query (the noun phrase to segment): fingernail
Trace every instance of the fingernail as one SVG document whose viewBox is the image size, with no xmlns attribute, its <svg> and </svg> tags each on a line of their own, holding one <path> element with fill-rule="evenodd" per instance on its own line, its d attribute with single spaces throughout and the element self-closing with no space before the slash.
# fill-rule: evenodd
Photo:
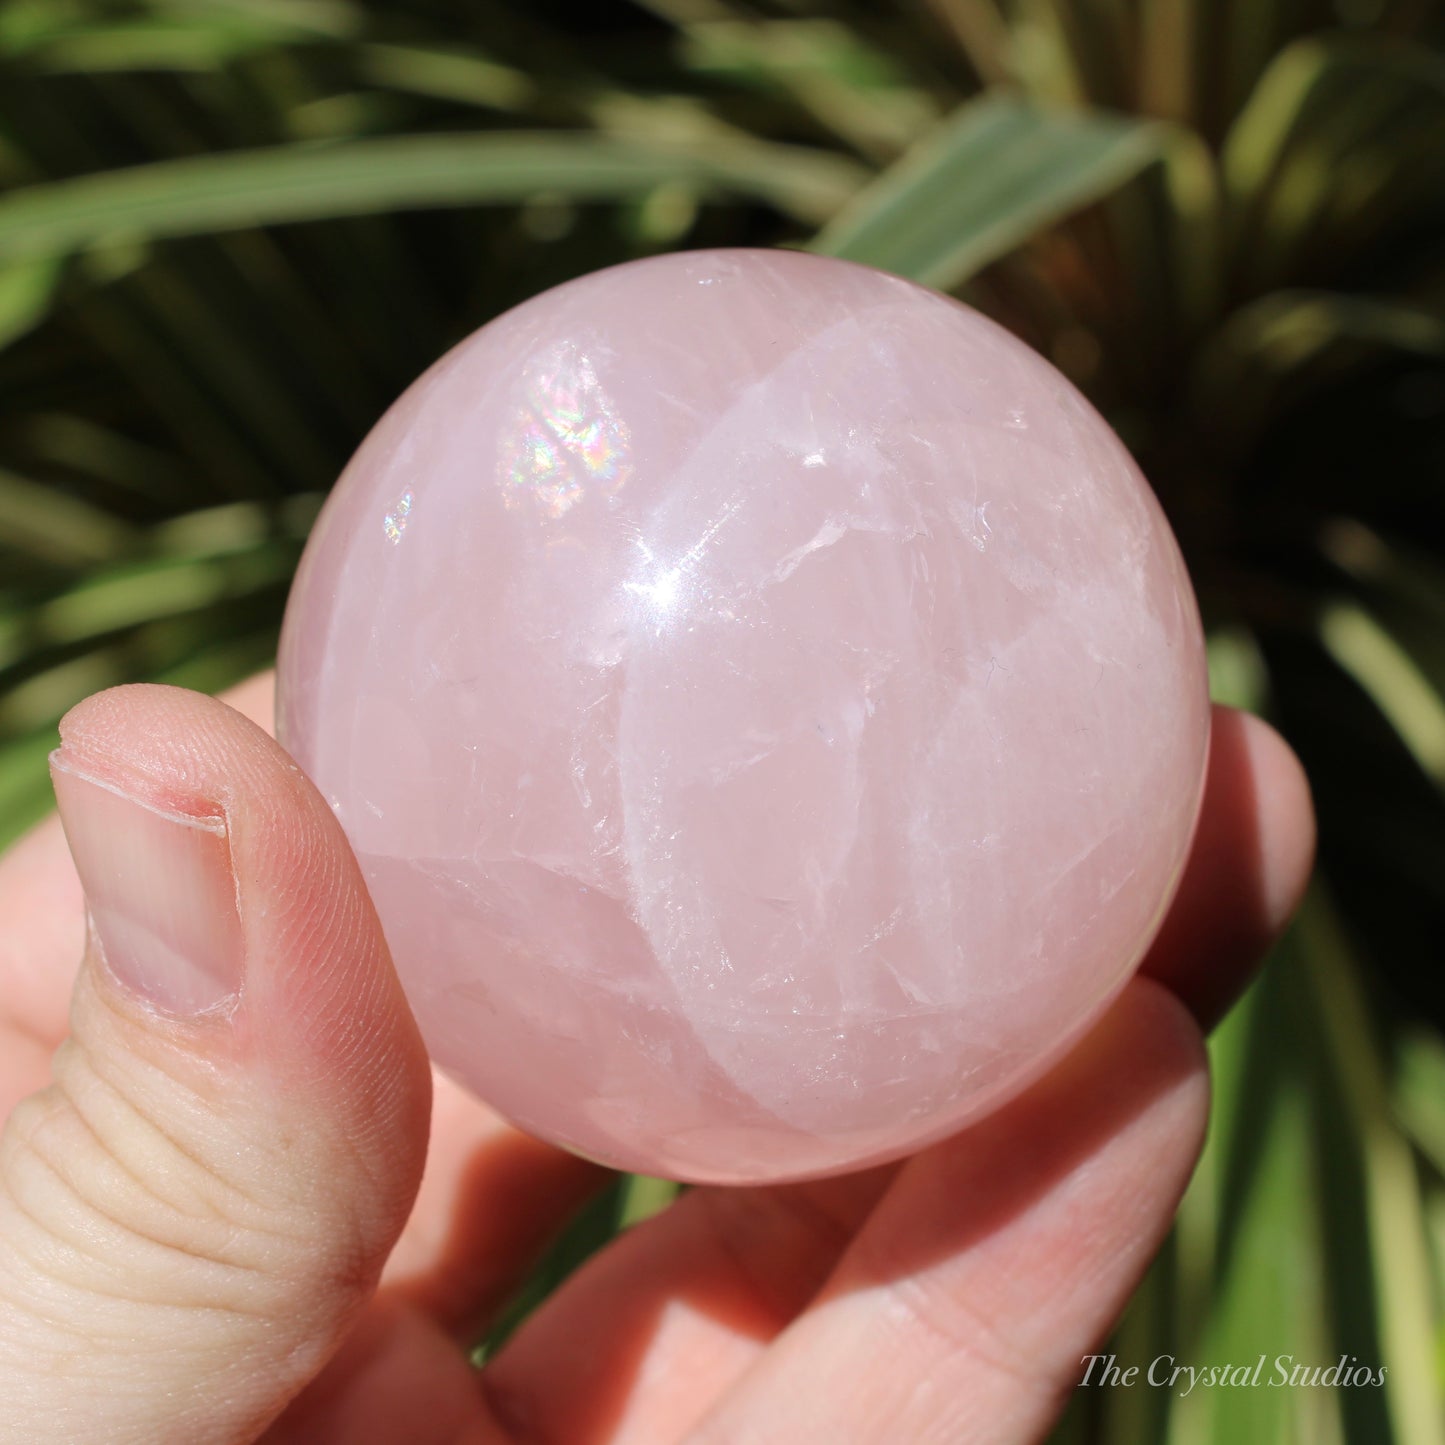
<svg viewBox="0 0 1445 1445">
<path fill-rule="evenodd" d="M 52 777 L 63 826 L 86 897 L 93 934 L 106 968 L 117 982 L 163 1012 L 190 1017 L 233 1001 L 242 984 L 243 950 L 236 883 L 226 823 L 220 809 L 197 800 L 194 811 L 176 800 L 144 797 L 130 785 L 92 775 L 60 749 L 51 756 Z"/>
</svg>

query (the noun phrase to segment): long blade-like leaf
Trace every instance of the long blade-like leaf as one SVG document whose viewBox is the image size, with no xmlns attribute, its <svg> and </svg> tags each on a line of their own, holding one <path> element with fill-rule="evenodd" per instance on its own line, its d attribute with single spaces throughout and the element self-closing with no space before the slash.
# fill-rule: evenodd
<svg viewBox="0 0 1445 1445">
<path fill-rule="evenodd" d="M 4 517 L 5 547 L 60 567 L 83 567 L 112 561 L 133 548 L 135 541 L 134 529 L 104 510 L 57 488 L 42 485 L 0 468 L 0 516 Z"/>
<path fill-rule="evenodd" d="M 962 107 L 862 192 L 822 231 L 813 244 L 816 250 L 881 267 L 950 290 L 987 263 L 1010 251 L 1034 232 L 1116 188 L 1161 154 L 1167 130 L 1157 124 L 1112 116 L 1045 111 L 1005 96 L 987 96 Z"/>
<path fill-rule="evenodd" d="M 63 263 L 50 257 L 23 265 L 0 270 L 0 348 L 23 335 L 44 319 L 58 286 Z"/>
<path fill-rule="evenodd" d="M 717 192 L 751 195 L 815 223 L 828 215 L 851 193 L 863 171 L 843 157 L 802 147 L 747 141 L 733 145 L 677 146 L 567 132 L 490 132 L 486 133 L 387 137 L 317 146 L 297 145 L 159 162 L 17 190 L 0 200 L 0 262 L 61 255 L 110 240 L 184 236 L 279 223 L 417 208 L 523 201 L 546 193 L 581 200 L 612 200 L 643 195 L 662 183 L 689 182 Z"/>
<path fill-rule="evenodd" d="M 1327 606 L 1320 617 L 1320 639 L 1337 664 L 1349 674 L 1374 701 L 1414 757 L 1421 770 L 1445 788 L 1445 702 L 1408 652 L 1367 612 L 1353 603 L 1340 601 Z"/>
<path fill-rule="evenodd" d="M 1415 1445 L 1445 1445 L 1441 1394 L 1433 1366 L 1431 1338 L 1434 1313 L 1428 1239 L 1421 1206 L 1420 1181 L 1408 1144 L 1391 1116 L 1386 1063 L 1361 1021 L 1368 1011 L 1349 941 L 1324 891 L 1317 888 L 1301 911 L 1299 934 L 1311 960 L 1315 1003 L 1320 1015 L 1322 1043 L 1347 1115 L 1335 1125 L 1355 1134 L 1354 1162 L 1364 1192 L 1379 1335 L 1389 1369 L 1381 1384 L 1398 1440 Z"/>
</svg>

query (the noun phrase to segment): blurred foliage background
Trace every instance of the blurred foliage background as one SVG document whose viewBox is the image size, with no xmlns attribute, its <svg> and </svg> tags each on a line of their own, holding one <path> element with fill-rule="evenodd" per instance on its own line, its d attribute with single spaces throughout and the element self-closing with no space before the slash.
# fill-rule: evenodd
<svg viewBox="0 0 1445 1445">
<path fill-rule="evenodd" d="M 1435 0 L 692 0 L 360 3 L 356 0 L 7 0 L 0 4 L 0 833 L 10 837 L 47 806 L 44 758 L 64 708 L 100 686 L 145 677 L 216 689 L 268 663 L 294 562 L 323 493 L 377 415 L 443 349 L 509 305 L 564 278 L 647 252 L 706 245 L 804 245 L 878 264 L 963 295 L 1044 351 L 1103 407 L 1153 479 L 1188 555 L 1209 628 L 1217 695 L 1272 715 L 1307 761 L 1323 830 L 1319 877 L 1299 924 L 1213 1044 L 1219 1094 L 1209 1147 L 1170 1241 L 1113 1344 L 1124 1361 L 1252 1362 L 1260 1355 L 1387 1366 L 1383 1388 L 1080 1391 L 1058 1434 L 1068 1442 L 1445 1441 L 1445 475 L 1445 17 Z M 655 1182 L 622 1180 L 571 1232 L 510 1314 L 513 1319 L 585 1250 L 669 1197 Z"/>
</svg>

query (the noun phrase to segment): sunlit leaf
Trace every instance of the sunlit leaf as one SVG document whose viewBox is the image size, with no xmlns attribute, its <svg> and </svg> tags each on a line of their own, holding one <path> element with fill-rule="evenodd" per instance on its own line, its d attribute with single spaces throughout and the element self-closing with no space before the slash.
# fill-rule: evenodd
<svg viewBox="0 0 1445 1445">
<path fill-rule="evenodd" d="M 892 154 L 902 149 L 937 119 L 937 105 L 889 56 L 864 43 L 862 37 L 836 21 L 789 21 L 759 22 L 713 21 L 687 26 L 683 59 L 699 73 L 732 77 L 745 84 L 775 88 L 791 95 L 823 124 L 868 154 Z"/>
<path fill-rule="evenodd" d="M 1211 698 L 1216 702 L 1251 711 L 1261 711 L 1267 694 L 1268 682 L 1267 668 L 1254 637 L 1242 628 L 1215 630 L 1208 638 L 1207 658 L 1209 670 Z"/>
<path fill-rule="evenodd" d="M 1322 643 L 1338 664 L 1353 677 L 1386 716 L 1425 773 L 1445 788 L 1445 701 L 1402 646 L 1364 610 L 1352 603 L 1334 602 L 1321 615 L 1319 626 Z"/>
<path fill-rule="evenodd" d="M 1037 109 L 1005 96 L 992 96 L 967 104 L 858 195 L 816 238 L 813 249 L 887 269 L 942 289 L 952 289 L 985 264 L 1019 245 L 1038 229 L 1111 191 L 1159 156 L 1165 138 L 1159 127 L 1122 118 L 1063 114 Z"/>
<path fill-rule="evenodd" d="M 1396 1044 L 1395 1067 L 1391 1090 L 1396 1115 L 1441 1178 L 1445 1181 L 1445 1044 L 1439 1036 L 1420 1026 L 1403 1032 Z"/>
<path fill-rule="evenodd" d="M 526 106 L 539 95 L 535 81 L 521 71 L 474 52 L 433 47 L 374 44 L 358 48 L 356 60 L 363 77 L 376 84 L 460 103 L 510 111 Z"/>
<path fill-rule="evenodd" d="M 1247 445 L 1286 401 L 1307 386 L 1376 363 L 1383 354 L 1445 359 L 1445 318 L 1421 306 L 1346 293 L 1302 290 L 1272 291 L 1238 308 L 1198 350 L 1189 384 L 1191 402 L 1198 415 L 1207 416 L 1228 407 L 1236 445 Z"/>
<path fill-rule="evenodd" d="M 50 642 L 70 643 L 159 618 L 195 610 L 268 584 L 285 584 L 296 564 L 300 549 L 293 543 L 277 542 L 229 556 L 213 556 L 156 561 L 102 575 L 36 608 L 32 619 L 36 633 Z"/>
<path fill-rule="evenodd" d="M 111 561 L 134 549 L 137 541 L 136 530 L 107 512 L 54 487 L 48 487 L 0 469 L 0 518 L 4 518 L 2 545 L 48 561 L 57 566 L 75 568 Z"/>
<path fill-rule="evenodd" d="M 0 745 L 0 847 L 8 846 L 20 833 L 43 815 L 53 804 L 47 766 L 48 755 L 58 742 L 58 738 L 49 728 Z"/>
<path fill-rule="evenodd" d="M 62 265 L 55 259 L 48 258 L 0 268 L 0 349 L 31 330 L 47 315 L 57 289 Z"/>
<path fill-rule="evenodd" d="M 1393 40 L 1333 37 L 1303 39 L 1283 50 L 1268 68 L 1226 138 L 1220 163 L 1232 209 L 1234 238 L 1243 273 L 1265 285 L 1277 284 L 1300 254 L 1319 256 L 1319 263 L 1338 267 L 1352 250 L 1378 240 L 1383 230 L 1445 185 L 1445 57 L 1426 47 Z"/>
<path fill-rule="evenodd" d="M 1359 1147 L 1354 1157 L 1366 1206 L 1378 1334 L 1388 1369 L 1382 1388 L 1399 1439 L 1414 1445 L 1441 1445 L 1445 1440 L 1445 1401 L 1435 1375 L 1431 1333 L 1437 1303 L 1432 1299 L 1428 1248 L 1417 1173 L 1406 1141 L 1402 1139 L 1391 1116 L 1386 1065 L 1364 1021 L 1368 1012 L 1346 936 L 1324 894 L 1317 890 L 1306 904 L 1299 925 L 1302 947 L 1308 950 L 1315 999 L 1323 1024 L 1323 1058 L 1336 1077 L 1345 1117 L 1334 1124 L 1354 1129 Z"/>
<path fill-rule="evenodd" d="M 1272 1371 L 1276 1354 L 1290 1352 L 1313 1364 L 1330 1358 L 1323 1284 L 1315 1267 L 1323 1232 L 1313 1182 L 1315 1151 L 1310 1126 L 1311 1096 L 1302 1053 L 1302 1022 L 1290 999 L 1294 970 L 1262 979 L 1232 1027 L 1234 1048 L 1216 1055 L 1216 1116 L 1211 1125 L 1211 1144 L 1220 1154 L 1213 1173 L 1215 1235 L 1206 1275 L 1182 1309 L 1177 1363 L 1198 1369 L 1244 1370 L 1249 1380 Z M 1244 1385 L 1187 1388 L 1188 1378 L 1176 1385 L 1167 1440 L 1300 1439 L 1301 1411 L 1311 1409 L 1305 1391 Z M 1329 1423 L 1334 1401 L 1320 1398 L 1314 1440 L 1339 1439 Z"/>
<path fill-rule="evenodd" d="M 1010 80 L 1016 42 L 998 0 L 927 0 L 930 7 L 961 47 L 984 82 L 990 84 L 1001 83 Z"/>
<path fill-rule="evenodd" d="M 678 1195 L 679 1185 L 672 1181 L 639 1175 L 627 1176 L 619 1212 L 619 1226 L 625 1228 L 642 1222 L 666 1208 Z"/>
<path fill-rule="evenodd" d="M 748 194 L 814 217 L 839 205 L 853 189 L 856 168 L 837 158 L 803 148 L 759 143 L 699 151 L 621 142 L 586 134 L 498 132 L 481 134 L 385 137 L 324 146 L 296 146 L 162 162 L 19 190 L 0 199 L 0 261 L 58 256 L 109 240 L 183 236 L 247 227 L 413 208 L 516 202 L 556 193 L 583 200 L 609 200 L 644 195 L 658 185 L 687 180 L 719 193 Z"/>
<path fill-rule="evenodd" d="M 31 73 L 90 74 L 111 71 L 207 71 L 243 55 L 274 44 L 278 36 L 273 29 L 217 22 L 216 17 L 197 17 L 187 20 L 157 20 L 63 30 L 7 48 Z"/>
</svg>

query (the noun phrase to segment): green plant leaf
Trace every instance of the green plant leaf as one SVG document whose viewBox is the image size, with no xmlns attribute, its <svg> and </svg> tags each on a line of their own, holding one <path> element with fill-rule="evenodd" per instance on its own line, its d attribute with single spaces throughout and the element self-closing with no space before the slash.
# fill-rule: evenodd
<svg viewBox="0 0 1445 1445">
<path fill-rule="evenodd" d="M 1257 193 L 1279 160 L 1311 94 L 1328 67 L 1328 51 L 1316 40 L 1298 42 L 1280 53 L 1256 85 L 1249 100 L 1236 119 L 1223 148 L 1222 169 L 1228 190 L 1238 198 Z"/>
<path fill-rule="evenodd" d="M 1185 1199 L 1175 1236 L 1180 1286 L 1174 1332 L 1151 1353 L 1172 1353 L 1181 1365 L 1255 1370 L 1264 1356 L 1263 1380 L 1281 1350 L 1315 1362 L 1330 1358 L 1322 1282 L 1314 1267 L 1323 1228 L 1311 1177 L 1316 1162 L 1311 1120 L 1312 1100 L 1302 1054 L 1307 1024 L 1298 1006 L 1299 960 L 1284 951 L 1210 1041 L 1216 1092 L 1206 1156 Z M 1183 1388 L 1171 1393 L 1167 1442 L 1303 1439 L 1301 1415 L 1312 1416 L 1313 1441 L 1340 1441 L 1334 1401 L 1323 1392 L 1273 1388 Z"/>
<path fill-rule="evenodd" d="M 824 125 L 866 154 L 893 157 L 939 117 L 937 105 L 892 58 L 866 43 L 862 36 L 835 20 L 788 20 L 760 22 L 707 21 L 685 28 L 682 61 L 698 73 L 734 79 L 741 84 L 789 94 Z"/>
<path fill-rule="evenodd" d="M 1281 371 L 1300 366 L 1336 343 L 1347 342 L 1429 356 L 1445 356 L 1445 320 L 1420 307 L 1355 295 L 1325 292 L 1288 291 L 1272 292 L 1235 312 L 1221 339 L 1238 354 L 1254 356 L 1268 368 Z"/>
<path fill-rule="evenodd" d="M 1335 662 L 1358 683 L 1387 718 L 1424 773 L 1445 789 L 1445 697 L 1441 696 L 1409 653 L 1368 611 L 1353 602 L 1337 601 L 1323 609 L 1319 622 L 1320 640 Z"/>
<path fill-rule="evenodd" d="M 491 1359 L 529 1314 L 564 1280 L 619 1233 L 632 1188 L 633 1176 L 618 1174 L 578 1212 L 515 1294 L 498 1312 L 473 1352 L 472 1363 L 478 1367 Z"/>
<path fill-rule="evenodd" d="M 681 1186 L 670 1180 L 640 1175 L 628 1175 L 625 1179 L 619 1214 L 619 1228 L 625 1228 L 644 1221 L 669 1206 L 678 1195 Z"/>
<path fill-rule="evenodd" d="M 159 16 L 177 18 L 198 17 L 215 22 L 230 20 L 269 27 L 279 32 L 342 39 L 356 36 L 366 24 L 366 9 L 354 0 L 143 0 L 144 7 Z"/>
<path fill-rule="evenodd" d="M 77 568 L 111 561 L 133 550 L 137 539 L 135 530 L 108 512 L 51 486 L 46 486 L 0 469 L 0 517 L 4 518 L 4 544 L 7 549 L 15 549 L 60 567 Z"/>
<path fill-rule="evenodd" d="M 397 136 L 320 145 L 296 145 L 158 162 L 18 190 L 0 199 L 0 262 L 56 257 L 109 241 L 164 238 L 404 209 L 521 202 L 546 193 L 581 200 L 614 200 L 644 195 L 659 185 L 686 180 L 714 192 L 750 195 L 816 221 L 846 200 L 862 172 L 843 158 L 803 147 L 747 141 L 694 148 L 610 139 L 585 133 L 510 132 Z"/>
<path fill-rule="evenodd" d="M 246 53 L 273 45 L 281 35 L 263 28 L 197 18 L 167 21 L 153 19 L 106 26 L 100 25 L 61 31 L 45 37 L 29 37 L 25 45 L 13 44 L 7 49 L 30 73 L 89 74 L 116 71 L 209 71 Z"/>
<path fill-rule="evenodd" d="M 62 272 L 62 262 L 53 258 L 38 260 L 0 269 L 0 349 L 30 331 L 43 320 L 50 310 Z"/>
<path fill-rule="evenodd" d="M 1445 321 L 1424 306 L 1344 292 L 1292 289 L 1271 291 L 1237 308 L 1197 349 L 1187 391 L 1192 412 L 1201 417 L 1216 416 L 1226 409 L 1231 417 L 1231 445 L 1245 448 L 1293 394 L 1327 377 L 1339 377 L 1388 353 L 1429 358 L 1445 357 Z"/>
<path fill-rule="evenodd" d="M 1445 1445 L 1445 1405 L 1434 1370 L 1432 1331 L 1435 1310 L 1425 1221 L 1421 1204 L 1420 1181 L 1408 1144 L 1393 1118 L 1388 1092 L 1387 1067 L 1367 1023 L 1368 1009 L 1348 939 L 1323 889 L 1316 888 L 1303 908 L 1297 926 L 1301 947 L 1309 957 L 1313 998 L 1320 1020 L 1318 1043 L 1333 1080 L 1344 1117 L 1331 1121 L 1331 1133 L 1337 1145 L 1341 1126 L 1353 1134 L 1355 1147 L 1345 1156 L 1358 1175 L 1370 1247 L 1368 1253 L 1378 1337 L 1388 1371 L 1382 1387 L 1397 1438 L 1412 1445 Z"/>
<path fill-rule="evenodd" d="M 1268 686 L 1267 670 L 1260 653 L 1257 641 L 1246 629 L 1217 629 L 1209 634 L 1207 649 L 1211 700 L 1228 706 L 1258 712 L 1262 709 Z"/>
<path fill-rule="evenodd" d="M 1039 109 L 1004 95 L 988 95 L 959 109 L 851 201 L 814 240 L 812 249 L 887 269 L 941 289 L 953 289 L 987 263 L 1009 252 L 1040 228 L 1109 193 L 1162 154 L 1166 130 L 1152 123 L 1098 114 L 1066 114 Z"/>
<path fill-rule="evenodd" d="M 538 86 L 531 76 L 477 53 L 448 48 L 394 45 L 372 45 L 358 48 L 357 61 L 363 77 L 377 85 L 459 103 L 503 110 L 513 110 L 525 107 L 537 98 Z"/>
<path fill-rule="evenodd" d="M 928 0 L 928 4 L 951 34 L 981 78 L 988 84 L 1005 84 L 1011 77 L 1011 64 L 1015 38 L 1000 7 L 1000 0 Z"/>
<path fill-rule="evenodd" d="M 1361 248 L 1377 240 L 1403 217 L 1417 216 L 1445 183 L 1445 57 L 1426 45 L 1374 37 L 1305 37 L 1282 50 L 1266 69 L 1224 139 L 1221 160 L 1238 279 L 1248 290 L 1279 286 L 1309 257 L 1316 264 L 1308 269 L 1336 268 Z"/>
<path fill-rule="evenodd" d="M 1445 1040 L 1417 1024 L 1404 1033 L 1397 1043 L 1391 1093 L 1395 1115 L 1441 1179 L 1445 1181 Z"/>
<path fill-rule="evenodd" d="M 0 847 L 6 847 L 52 805 L 52 795 L 46 763 L 49 753 L 58 743 L 58 736 L 50 728 L 0 745 Z"/>
<path fill-rule="evenodd" d="M 1140 45 L 1137 63 L 1142 104 L 1149 113 L 1181 121 L 1193 118 L 1199 105 L 1195 89 L 1200 50 L 1199 27 L 1201 0 L 1145 0 L 1140 13 Z"/>
</svg>

